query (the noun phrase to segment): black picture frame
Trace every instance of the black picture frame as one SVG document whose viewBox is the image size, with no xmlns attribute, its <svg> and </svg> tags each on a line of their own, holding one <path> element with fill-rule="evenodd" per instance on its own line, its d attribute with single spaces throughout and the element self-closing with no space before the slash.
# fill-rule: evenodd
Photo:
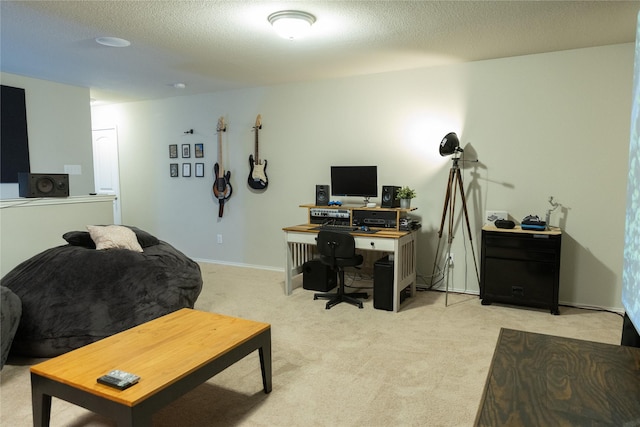
<svg viewBox="0 0 640 427">
<path fill-rule="evenodd" d="M 195 143 L 194 146 L 195 158 L 203 158 L 204 156 L 204 145 L 201 143 Z"/>
<path fill-rule="evenodd" d="M 177 144 L 173 144 L 169 145 L 169 158 L 178 158 L 178 148 Z"/>
<path fill-rule="evenodd" d="M 190 144 L 182 144 L 181 148 L 182 150 L 182 158 L 190 158 L 191 156 L 190 151 Z"/>
<path fill-rule="evenodd" d="M 195 177 L 204 177 L 204 163 L 195 163 Z"/>
<path fill-rule="evenodd" d="M 179 167 L 178 163 L 171 163 L 170 166 L 170 177 L 179 177 Z"/>
<path fill-rule="evenodd" d="M 182 176 L 185 177 L 190 177 L 191 175 L 191 163 L 183 163 L 182 166 Z"/>
</svg>

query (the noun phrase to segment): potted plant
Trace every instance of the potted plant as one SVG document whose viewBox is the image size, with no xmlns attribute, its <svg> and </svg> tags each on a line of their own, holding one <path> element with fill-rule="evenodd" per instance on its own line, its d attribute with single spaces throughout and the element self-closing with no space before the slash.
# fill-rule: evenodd
<svg viewBox="0 0 640 427">
<path fill-rule="evenodd" d="M 411 199 L 416 197 L 416 191 L 407 186 L 403 186 L 398 192 L 396 198 L 400 200 L 400 207 L 404 209 L 410 209 Z"/>
</svg>

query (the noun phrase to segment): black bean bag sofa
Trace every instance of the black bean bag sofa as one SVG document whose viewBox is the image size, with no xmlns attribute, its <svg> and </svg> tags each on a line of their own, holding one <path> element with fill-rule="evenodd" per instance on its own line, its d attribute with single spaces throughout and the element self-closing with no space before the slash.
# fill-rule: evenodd
<svg viewBox="0 0 640 427">
<path fill-rule="evenodd" d="M 8 288 L 1 286 L 0 291 L 0 370 L 3 368 L 8 357 L 12 342 L 20 320 L 22 307 L 20 299 Z"/>
<path fill-rule="evenodd" d="M 33 357 L 53 357 L 130 328 L 182 308 L 192 308 L 202 288 L 202 277 L 199 265 L 172 246 L 135 227 L 126 227 L 134 231 L 142 252 L 117 248 L 97 250 L 89 232 L 77 231 L 67 233 L 63 236 L 70 244 L 49 249 L 23 262 L 2 278 L 0 285 L 8 288 L 19 297 L 22 303 L 22 316 L 11 346 L 10 354 Z"/>
</svg>

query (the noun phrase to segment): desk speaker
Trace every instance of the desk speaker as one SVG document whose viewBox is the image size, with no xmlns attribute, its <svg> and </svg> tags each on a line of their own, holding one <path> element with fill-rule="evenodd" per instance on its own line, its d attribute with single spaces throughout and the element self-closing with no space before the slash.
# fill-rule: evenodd
<svg viewBox="0 0 640 427">
<path fill-rule="evenodd" d="M 386 208 L 392 208 L 400 206 L 400 200 L 396 198 L 400 188 L 399 186 L 386 186 L 386 185 L 382 187 L 381 207 Z"/>
<path fill-rule="evenodd" d="M 329 202 L 330 194 L 330 186 L 328 185 L 316 185 L 316 190 L 315 205 L 318 206 L 327 206 Z"/>
<path fill-rule="evenodd" d="M 69 197 L 69 174 L 46 174 L 24 173 L 18 173 L 19 193 L 19 197 Z"/>
</svg>

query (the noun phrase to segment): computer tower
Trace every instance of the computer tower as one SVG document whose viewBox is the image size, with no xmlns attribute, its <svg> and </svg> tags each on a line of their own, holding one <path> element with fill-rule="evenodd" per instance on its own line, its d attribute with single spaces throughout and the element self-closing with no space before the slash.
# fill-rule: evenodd
<svg viewBox="0 0 640 427">
<path fill-rule="evenodd" d="M 303 274 L 303 289 L 312 290 L 323 292 L 328 292 L 337 286 L 337 277 L 336 272 L 329 267 L 318 260 L 311 260 L 304 263 L 302 268 Z"/>
<path fill-rule="evenodd" d="M 373 304 L 375 309 L 380 309 L 389 311 L 393 311 L 393 290 L 394 268 L 393 261 L 389 260 L 389 256 L 385 256 L 374 263 L 373 298 Z"/>
</svg>

